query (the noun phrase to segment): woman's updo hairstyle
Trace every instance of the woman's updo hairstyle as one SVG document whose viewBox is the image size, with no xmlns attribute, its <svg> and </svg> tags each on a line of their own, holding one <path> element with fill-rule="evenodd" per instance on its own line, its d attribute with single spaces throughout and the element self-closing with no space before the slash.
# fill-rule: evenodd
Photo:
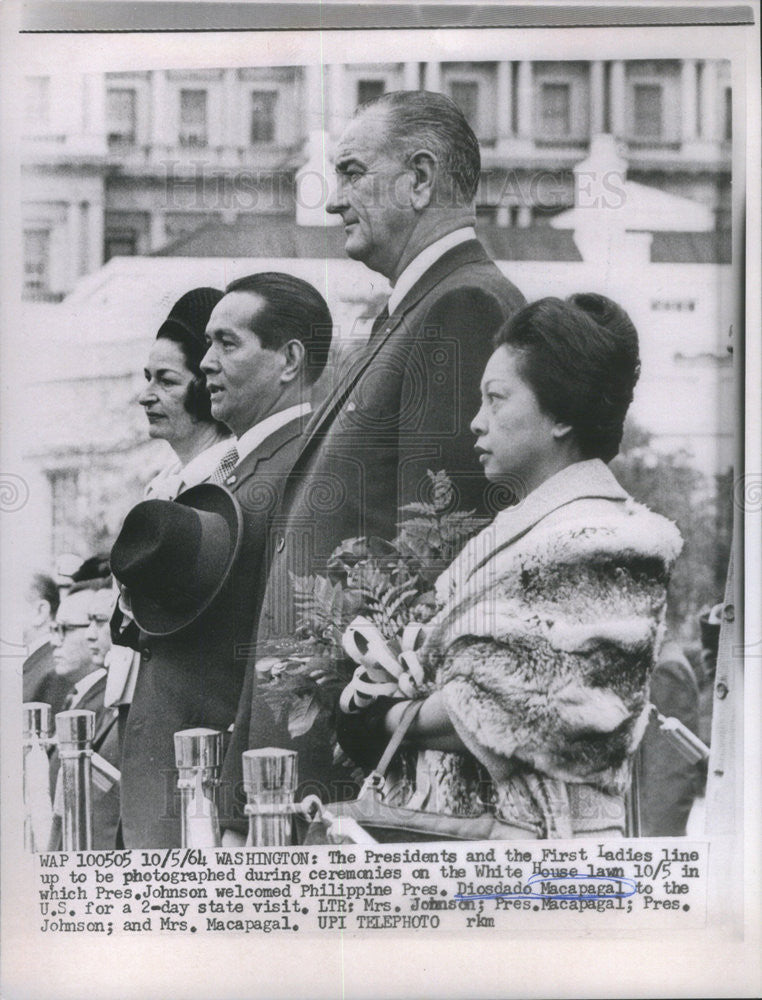
<svg viewBox="0 0 762 1000">
<path fill-rule="evenodd" d="M 208 348 L 205 338 L 205 331 L 213 309 L 222 298 L 224 293 L 216 288 L 200 287 L 185 293 L 173 306 L 157 333 L 157 339 L 169 339 L 180 347 L 187 366 L 194 376 L 189 384 L 185 400 L 185 408 L 195 420 L 217 424 L 220 430 L 227 432 L 227 428 L 212 417 L 210 396 L 206 387 L 205 377 L 199 366 Z"/>
<path fill-rule="evenodd" d="M 599 458 L 608 463 L 618 453 L 625 418 L 640 372 L 640 366 L 637 331 L 626 312 L 609 299 L 594 292 L 571 295 L 566 301 L 553 297 L 542 298 L 515 313 L 498 331 L 494 341 L 495 347 L 507 346 L 519 352 L 519 373 L 533 390 L 542 409 L 559 421 L 570 424 L 584 458 Z"/>
</svg>

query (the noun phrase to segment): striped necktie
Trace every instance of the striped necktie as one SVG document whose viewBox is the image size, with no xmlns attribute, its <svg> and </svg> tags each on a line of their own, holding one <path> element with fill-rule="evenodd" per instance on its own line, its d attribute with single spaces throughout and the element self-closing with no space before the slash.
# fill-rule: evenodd
<svg viewBox="0 0 762 1000">
<path fill-rule="evenodd" d="M 228 477 L 238 463 L 239 459 L 239 455 L 236 445 L 233 445 L 222 457 L 219 463 L 212 473 L 209 479 L 210 483 L 218 485 L 224 485 Z"/>
</svg>

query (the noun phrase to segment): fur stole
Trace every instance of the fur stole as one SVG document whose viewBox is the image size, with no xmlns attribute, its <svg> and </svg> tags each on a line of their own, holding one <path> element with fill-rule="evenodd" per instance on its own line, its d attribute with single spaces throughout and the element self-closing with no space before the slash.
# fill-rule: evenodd
<svg viewBox="0 0 762 1000">
<path fill-rule="evenodd" d="M 460 561 L 456 560 L 446 574 L 451 599 L 435 621 L 437 626 L 425 650 L 425 667 L 429 680 L 442 691 L 449 714 L 459 735 L 498 787 L 520 768 L 563 782 L 590 784 L 608 794 L 622 794 L 629 781 L 628 762 L 646 727 L 649 677 L 661 642 L 669 574 L 683 543 L 674 524 L 631 500 L 598 495 L 566 500 L 516 536 L 507 517 L 504 531 L 499 518 L 485 531 L 491 534 Z M 474 560 L 473 552 L 487 552 L 483 558 Z"/>
</svg>

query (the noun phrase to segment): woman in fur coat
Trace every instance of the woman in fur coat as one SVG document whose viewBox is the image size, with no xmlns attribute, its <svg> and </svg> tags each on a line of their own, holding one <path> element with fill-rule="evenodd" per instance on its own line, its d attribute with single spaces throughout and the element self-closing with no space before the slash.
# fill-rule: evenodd
<svg viewBox="0 0 762 1000">
<path fill-rule="evenodd" d="M 675 525 L 632 500 L 606 466 L 617 453 L 640 367 L 637 332 L 625 312 L 605 297 L 586 293 L 565 301 L 547 297 L 518 311 L 499 331 L 481 383 L 482 405 L 471 426 L 486 477 L 518 499 L 467 545 L 436 583 L 441 607 L 420 656 L 425 677 L 419 693 L 424 702 L 406 738 L 416 760 L 390 793 L 390 800 L 439 813 L 467 816 L 493 811 L 507 825 L 501 836 L 553 838 L 620 835 L 625 829 L 624 795 L 630 780 L 629 764 L 647 723 L 649 678 L 662 636 L 668 578 L 682 543 Z M 343 747 L 362 764 L 373 766 L 398 723 L 406 701 L 378 699 L 367 711 L 343 716 L 339 733 Z"/>
</svg>

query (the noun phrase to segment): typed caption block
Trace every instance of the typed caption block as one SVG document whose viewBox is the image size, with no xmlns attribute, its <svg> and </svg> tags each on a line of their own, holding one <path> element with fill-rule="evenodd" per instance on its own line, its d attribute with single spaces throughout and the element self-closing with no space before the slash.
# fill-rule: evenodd
<svg viewBox="0 0 762 1000">
<path fill-rule="evenodd" d="M 697 927 L 706 923 L 708 844 L 703 842 L 625 841 L 600 843 L 579 841 L 550 846 L 549 842 L 504 842 L 285 848 L 206 849 L 54 853 L 37 855 L 37 900 L 42 934 L 296 934 L 422 930 L 454 932 L 526 928 L 528 923 L 589 927 Z"/>
</svg>

